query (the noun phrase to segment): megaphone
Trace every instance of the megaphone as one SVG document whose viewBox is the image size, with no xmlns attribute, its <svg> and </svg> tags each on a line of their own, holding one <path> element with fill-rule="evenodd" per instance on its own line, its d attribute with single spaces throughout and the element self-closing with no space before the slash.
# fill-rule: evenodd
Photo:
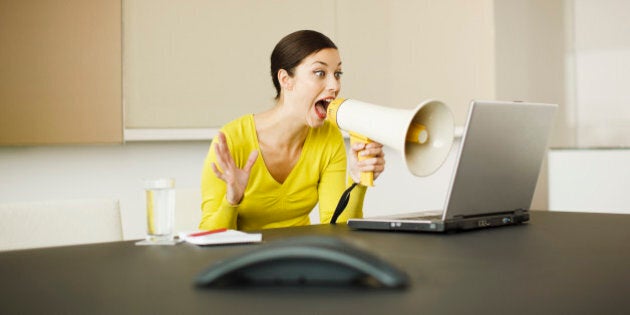
<svg viewBox="0 0 630 315">
<path fill-rule="evenodd" d="M 435 100 L 427 100 L 418 105 L 412 110 L 389 108 L 352 99 L 339 98 L 330 102 L 327 111 L 327 119 L 334 125 L 350 134 L 351 142 L 360 141 L 366 143 L 375 141 L 393 148 L 400 152 L 404 163 L 412 174 L 419 176 L 427 176 L 435 172 L 445 161 L 453 144 L 454 124 L 454 118 L 449 108 L 442 102 Z M 373 172 L 363 172 L 361 176 L 361 184 L 367 186 L 373 186 Z M 359 160 L 370 158 L 369 156 L 359 157 Z"/>
</svg>

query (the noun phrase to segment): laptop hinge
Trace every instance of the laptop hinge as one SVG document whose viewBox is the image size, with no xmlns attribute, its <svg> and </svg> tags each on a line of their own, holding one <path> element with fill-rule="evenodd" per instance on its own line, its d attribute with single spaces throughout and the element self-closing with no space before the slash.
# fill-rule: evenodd
<svg viewBox="0 0 630 315">
<path fill-rule="evenodd" d="M 509 215 L 507 214 L 516 215 L 521 215 L 528 211 L 525 209 L 520 208 L 512 211 L 499 212 L 491 213 L 486 213 L 470 215 L 457 215 L 452 218 L 455 220 L 460 219 L 464 219 L 480 217 L 486 217 L 490 215 Z"/>
</svg>

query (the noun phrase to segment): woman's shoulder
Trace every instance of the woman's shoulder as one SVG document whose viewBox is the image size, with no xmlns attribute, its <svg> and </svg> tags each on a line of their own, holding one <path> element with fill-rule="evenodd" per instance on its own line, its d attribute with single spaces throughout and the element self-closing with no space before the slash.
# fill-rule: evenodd
<svg viewBox="0 0 630 315">
<path fill-rule="evenodd" d="M 249 147 L 255 144 L 251 141 L 256 138 L 255 133 L 255 128 L 253 120 L 253 114 L 247 114 L 231 121 L 227 123 L 222 127 L 221 127 L 220 131 L 224 133 L 227 141 L 230 147 Z"/>
<path fill-rule="evenodd" d="M 253 114 L 248 114 L 241 116 L 225 124 L 221 129 L 224 132 L 236 131 L 244 129 L 251 128 L 253 120 Z"/>
<path fill-rule="evenodd" d="M 250 134 L 254 129 L 253 118 L 253 114 L 248 114 L 237 118 L 227 123 L 221 128 L 221 132 L 223 132 L 227 137 L 234 136 L 241 136 Z"/>
</svg>

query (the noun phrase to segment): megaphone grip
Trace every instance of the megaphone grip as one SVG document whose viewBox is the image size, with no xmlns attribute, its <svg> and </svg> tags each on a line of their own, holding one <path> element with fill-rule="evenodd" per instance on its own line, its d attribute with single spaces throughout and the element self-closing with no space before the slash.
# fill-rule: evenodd
<svg viewBox="0 0 630 315">
<path fill-rule="evenodd" d="M 360 184 L 362 185 L 371 187 L 374 186 L 374 176 L 373 172 L 361 172 L 360 177 Z M 373 141 L 366 137 L 362 135 L 353 132 L 349 132 L 350 136 L 351 144 L 358 142 L 367 144 L 373 142 Z M 358 158 L 359 161 L 362 161 L 374 157 L 368 154 L 363 156 L 359 155 Z"/>
<path fill-rule="evenodd" d="M 374 173 L 372 172 L 361 172 L 360 177 L 360 184 L 366 186 L 370 186 L 370 187 L 374 186 Z M 372 156 L 362 156 L 364 157 L 359 157 L 359 161 L 361 161 L 371 157 Z"/>
</svg>

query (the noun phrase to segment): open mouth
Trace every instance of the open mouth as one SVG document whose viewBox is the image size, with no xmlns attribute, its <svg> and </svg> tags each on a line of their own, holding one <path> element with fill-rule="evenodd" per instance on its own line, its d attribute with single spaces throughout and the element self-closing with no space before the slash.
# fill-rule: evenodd
<svg viewBox="0 0 630 315">
<path fill-rule="evenodd" d="M 316 113 L 320 119 L 326 119 L 327 115 L 327 110 L 329 103 L 335 98 L 324 98 L 326 99 L 321 99 L 316 102 L 315 105 L 315 109 Z"/>
</svg>

